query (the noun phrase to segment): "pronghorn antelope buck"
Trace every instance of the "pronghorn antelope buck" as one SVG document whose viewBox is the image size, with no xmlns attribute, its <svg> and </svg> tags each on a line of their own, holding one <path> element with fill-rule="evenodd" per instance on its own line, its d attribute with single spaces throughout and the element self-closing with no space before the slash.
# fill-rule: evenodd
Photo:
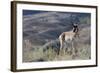
<svg viewBox="0 0 100 73">
<path fill-rule="evenodd" d="M 75 48 L 73 46 L 73 41 L 76 37 L 80 37 L 79 36 L 78 30 L 79 32 L 78 24 L 73 24 L 73 29 L 71 31 L 65 32 L 64 32 L 59 36 L 60 46 L 59 55 L 62 49 L 64 54 L 65 53 L 64 44 L 66 42 L 70 41 L 71 43 L 70 42 L 72 49 L 71 47 L 72 51 L 72 55 L 75 55 Z"/>
</svg>

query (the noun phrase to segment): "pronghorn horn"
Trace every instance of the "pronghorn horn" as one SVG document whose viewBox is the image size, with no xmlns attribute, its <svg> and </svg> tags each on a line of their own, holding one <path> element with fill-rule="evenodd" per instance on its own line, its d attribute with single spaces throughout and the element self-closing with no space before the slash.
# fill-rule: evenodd
<svg viewBox="0 0 100 73">
<path fill-rule="evenodd" d="M 78 24 L 73 24 L 73 26 L 78 26 Z"/>
</svg>

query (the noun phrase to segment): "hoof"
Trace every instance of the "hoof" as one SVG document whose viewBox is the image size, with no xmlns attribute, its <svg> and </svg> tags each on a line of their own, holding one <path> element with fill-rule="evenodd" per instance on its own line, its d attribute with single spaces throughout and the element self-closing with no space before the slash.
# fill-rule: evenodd
<svg viewBox="0 0 100 73">
<path fill-rule="evenodd" d="M 78 55 L 72 55 L 72 59 L 76 59 L 76 56 Z"/>
</svg>

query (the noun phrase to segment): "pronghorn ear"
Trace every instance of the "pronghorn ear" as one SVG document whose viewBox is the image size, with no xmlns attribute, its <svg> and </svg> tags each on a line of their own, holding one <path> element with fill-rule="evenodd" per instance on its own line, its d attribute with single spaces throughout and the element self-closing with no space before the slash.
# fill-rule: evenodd
<svg viewBox="0 0 100 73">
<path fill-rule="evenodd" d="M 75 26 L 73 22 L 72 24 L 73 28 Z"/>
</svg>

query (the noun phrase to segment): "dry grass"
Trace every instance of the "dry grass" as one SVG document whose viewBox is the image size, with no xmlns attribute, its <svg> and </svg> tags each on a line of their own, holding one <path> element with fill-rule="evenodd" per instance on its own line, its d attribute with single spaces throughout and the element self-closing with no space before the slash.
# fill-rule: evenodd
<svg viewBox="0 0 100 73">
<path fill-rule="evenodd" d="M 73 51 L 65 51 L 65 52 L 64 54 L 62 49 L 60 52 L 61 52 L 58 56 L 57 52 L 56 52 L 51 48 L 50 48 L 44 52 L 42 48 L 36 50 L 32 50 L 24 52 L 23 57 L 23 62 L 35 62 L 39 61 L 37 62 L 42 61 L 53 61 L 66 60 L 73 60 L 78 59 L 76 60 L 80 59 L 78 60 L 90 59 L 91 57 L 91 51 L 90 53 L 91 50 L 89 45 L 83 46 L 82 45 L 77 48 L 75 49 L 77 50 L 76 55 L 73 59 L 73 56 L 71 52 Z M 69 49 L 71 49 L 70 47 Z"/>
</svg>

